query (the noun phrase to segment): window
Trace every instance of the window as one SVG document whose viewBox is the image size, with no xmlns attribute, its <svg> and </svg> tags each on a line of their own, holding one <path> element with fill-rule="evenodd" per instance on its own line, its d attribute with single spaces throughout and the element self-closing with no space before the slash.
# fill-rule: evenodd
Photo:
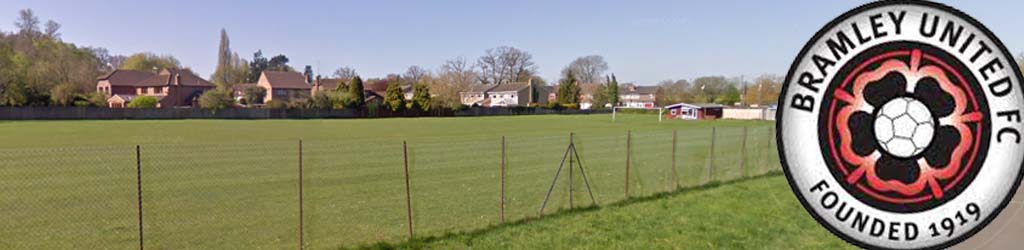
<svg viewBox="0 0 1024 250">
<path fill-rule="evenodd" d="M 283 90 L 275 90 L 274 93 L 274 95 L 282 96 L 287 95 L 287 91 Z"/>
<path fill-rule="evenodd" d="M 163 88 L 156 88 L 155 91 L 156 94 L 159 94 L 163 93 Z"/>
</svg>

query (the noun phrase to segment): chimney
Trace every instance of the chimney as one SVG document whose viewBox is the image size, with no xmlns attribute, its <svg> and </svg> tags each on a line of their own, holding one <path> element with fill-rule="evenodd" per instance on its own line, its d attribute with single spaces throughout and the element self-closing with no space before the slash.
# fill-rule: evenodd
<svg viewBox="0 0 1024 250">
<path fill-rule="evenodd" d="M 318 87 L 321 86 L 321 76 L 319 75 L 317 75 L 315 79 L 314 86 Z"/>
<path fill-rule="evenodd" d="M 176 73 L 175 75 L 174 82 L 173 84 L 179 86 L 181 85 L 181 75 Z"/>
</svg>

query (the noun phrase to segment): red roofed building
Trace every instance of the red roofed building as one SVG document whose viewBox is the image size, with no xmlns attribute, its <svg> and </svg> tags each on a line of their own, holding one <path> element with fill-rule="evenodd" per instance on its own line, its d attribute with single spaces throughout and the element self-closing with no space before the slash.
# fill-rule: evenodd
<svg viewBox="0 0 1024 250">
<path fill-rule="evenodd" d="M 213 84 L 186 69 L 169 68 L 161 70 L 157 75 L 148 72 L 136 71 L 117 70 L 98 79 L 97 90 L 112 95 L 107 101 L 110 108 L 125 108 L 129 102 L 139 96 L 152 96 L 159 100 L 157 107 L 178 107 L 193 106 L 204 92 L 216 88 Z"/>
<path fill-rule="evenodd" d="M 256 85 L 265 88 L 267 92 L 264 98 L 264 103 L 274 100 L 288 102 L 293 100 L 306 99 L 310 97 L 311 91 L 313 86 L 307 83 L 307 78 L 300 73 L 287 71 L 263 71 Z"/>
</svg>

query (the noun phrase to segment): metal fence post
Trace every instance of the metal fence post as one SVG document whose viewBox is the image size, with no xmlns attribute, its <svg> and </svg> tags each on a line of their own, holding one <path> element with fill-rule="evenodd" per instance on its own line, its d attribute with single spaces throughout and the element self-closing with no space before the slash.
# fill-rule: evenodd
<svg viewBox="0 0 1024 250">
<path fill-rule="evenodd" d="M 136 145 L 136 158 L 137 196 L 138 223 L 139 237 L 139 248 L 140 250 L 144 249 L 144 239 L 143 218 L 142 195 L 141 168 L 141 149 L 139 145 Z"/>
<path fill-rule="evenodd" d="M 709 159 L 707 165 L 707 179 L 706 177 L 707 182 L 710 182 L 714 180 L 713 172 L 714 158 L 715 139 L 716 135 L 716 129 L 714 126 L 712 129 L 711 140 L 711 142 L 709 150 Z"/>
<path fill-rule="evenodd" d="M 674 128 L 673 132 L 672 143 L 672 155 L 671 153 L 672 159 L 672 165 L 671 163 L 672 169 L 672 177 L 673 185 L 672 190 L 675 190 L 679 188 L 677 168 L 676 151 L 677 153 L 677 132 Z"/>
<path fill-rule="evenodd" d="M 631 131 L 627 131 L 627 144 L 626 161 L 625 184 L 625 196 L 627 199 L 630 198 L 629 186 L 629 182 L 631 154 Z"/>
<path fill-rule="evenodd" d="M 574 164 L 573 157 L 569 157 L 569 192 L 568 197 L 569 195 L 569 201 L 570 209 L 574 208 L 574 202 L 573 198 L 574 184 L 573 166 Z M 571 148 L 574 142 L 573 141 L 574 133 L 570 133 L 570 140 L 569 144 Z"/>
<path fill-rule="evenodd" d="M 405 176 L 405 181 L 407 201 L 407 216 L 408 230 L 409 238 L 412 239 L 413 237 L 413 223 L 411 203 L 410 185 L 409 170 L 408 165 L 407 142 L 403 140 L 403 153 Z"/>
<path fill-rule="evenodd" d="M 303 144 L 300 138 L 298 146 L 298 188 L 299 186 L 298 194 L 299 200 L 298 204 L 299 214 L 299 250 L 304 249 L 303 226 L 303 176 Z"/>
<path fill-rule="evenodd" d="M 500 176 L 501 181 L 500 196 L 500 218 L 502 223 L 505 223 L 505 175 L 506 145 L 505 136 L 502 136 L 501 145 L 501 158 L 500 163 L 501 161 Z"/>
<path fill-rule="evenodd" d="M 742 133 L 741 146 L 741 153 L 740 166 L 741 177 L 747 177 L 747 171 L 745 165 L 746 165 L 747 155 L 747 137 L 748 133 L 747 127 L 743 127 Z"/>
</svg>

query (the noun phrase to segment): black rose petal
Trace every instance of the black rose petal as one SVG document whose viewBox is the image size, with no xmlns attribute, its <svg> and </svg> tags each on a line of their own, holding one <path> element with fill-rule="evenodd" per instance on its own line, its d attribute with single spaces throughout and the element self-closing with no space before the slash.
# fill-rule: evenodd
<svg viewBox="0 0 1024 250">
<path fill-rule="evenodd" d="M 868 156 L 876 150 L 876 140 L 873 127 L 874 117 L 866 112 L 855 112 L 850 118 L 848 125 L 852 134 L 852 147 L 855 154 L 862 156 Z"/>
<path fill-rule="evenodd" d="M 886 154 L 884 154 L 876 163 L 876 175 L 883 180 L 897 180 L 906 184 L 913 183 L 918 178 L 920 170 L 918 164 L 916 163 L 916 159 L 899 159 Z"/>
<path fill-rule="evenodd" d="M 952 113 L 954 104 L 953 97 L 941 89 L 938 83 L 934 78 L 927 77 L 918 81 L 913 94 L 915 98 L 925 104 L 931 112 L 934 118 L 945 117 Z"/>
<path fill-rule="evenodd" d="M 942 126 L 937 129 L 931 143 L 928 148 L 924 151 L 923 155 L 929 164 L 938 169 L 945 168 L 949 163 L 952 152 L 959 143 L 960 136 L 958 131 L 954 128 L 949 126 Z"/>
<path fill-rule="evenodd" d="M 880 79 L 874 82 L 869 83 L 865 88 L 863 93 L 865 98 L 868 103 L 875 107 L 880 107 L 890 100 L 894 98 L 902 96 L 906 94 L 906 86 L 907 82 L 904 76 L 897 72 L 890 72 Z"/>
</svg>

